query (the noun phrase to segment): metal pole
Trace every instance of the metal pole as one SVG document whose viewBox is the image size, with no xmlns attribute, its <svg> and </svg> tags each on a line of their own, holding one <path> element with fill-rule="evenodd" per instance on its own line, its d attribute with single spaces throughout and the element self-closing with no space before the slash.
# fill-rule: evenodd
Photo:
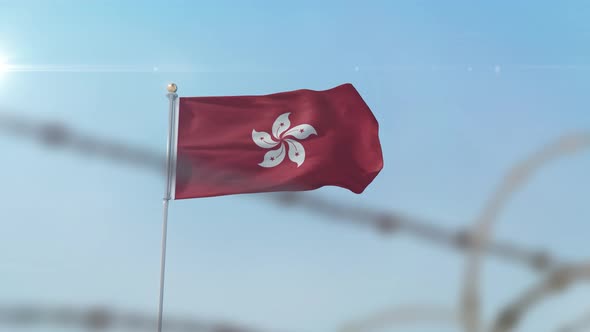
<svg viewBox="0 0 590 332">
<path fill-rule="evenodd" d="M 162 228 L 161 251 L 160 274 L 159 301 L 158 308 L 157 331 L 160 332 L 162 331 L 163 304 L 164 290 L 165 270 L 166 254 L 167 226 L 168 220 L 168 212 L 169 202 L 171 198 L 171 179 L 174 171 L 172 166 L 172 155 L 175 131 L 175 108 L 178 95 L 176 94 L 177 88 L 176 84 L 172 83 L 167 86 L 168 93 L 167 96 L 169 100 L 169 125 L 167 142 L 166 163 L 166 186 L 165 195 L 163 199 L 163 219 Z"/>
</svg>

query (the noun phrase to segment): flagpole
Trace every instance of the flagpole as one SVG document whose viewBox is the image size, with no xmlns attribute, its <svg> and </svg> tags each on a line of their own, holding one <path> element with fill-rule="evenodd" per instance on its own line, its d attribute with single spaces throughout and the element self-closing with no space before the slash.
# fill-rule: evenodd
<svg viewBox="0 0 590 332">
<path fill-rule="evenodd" d="M 165 195 L 163 199 L 163 218 L 162 229 L 161 250 L 160 273 L 159 298 L 158 310 L 157 329 L 158 332 L 162 331 L 163 302 L 164 292 L 165 267 L 166 259 L 166 247 L 167 235 L 168 213 L 169 202 L 171 199 L 171 179 L 174 171 L 173 168 L 172 155 L 175 131 L 175 108 L 178 95 L 176 94 L 177 88 L 176 84 L 172 83 L 167 86 L 169 105 L 169 122 L 166 157 L 166 184 Z"/>
</svg>

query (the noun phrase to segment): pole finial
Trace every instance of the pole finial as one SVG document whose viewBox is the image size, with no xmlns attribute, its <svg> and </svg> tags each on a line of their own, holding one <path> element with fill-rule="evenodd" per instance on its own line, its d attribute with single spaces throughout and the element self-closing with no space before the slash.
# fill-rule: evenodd
<svg viewBox="0 0 590 332">
<path fill-rule="evenodd" d="M 167 91 L 170 93 L 176 93 L 177 91 L 177 85 L 174 83 L 169 83 L 167 87 Z"/>
</svg>

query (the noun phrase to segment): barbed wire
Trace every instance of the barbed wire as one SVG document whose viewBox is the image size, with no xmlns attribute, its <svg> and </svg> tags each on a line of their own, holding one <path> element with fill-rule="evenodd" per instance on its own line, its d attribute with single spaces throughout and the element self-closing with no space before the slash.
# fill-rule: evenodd
<svg viewBox="0 0 590 332">
<path fill-rule="evenodd" d="M 458 322 L 465 332 L 477 332 L 481 331 L 479 285 L 482 254 L 486 254 L 531 268 L 545 277 L 541 283 L 528 289 L 513 302 L 500 309 L 489 330 L 493 332 L 505 332 L 513 330 L 521 319 L 531 308 L 549 295 L 562 291 L 572 283 L 590 278 L 589 264 L 581 265 L 566 263 L 544 250 L 533 250 L 508 242 L 492 241 L 493 225 L 502 208 L 514 192 L 524 185 L 537 169 L 552 160 L 590 147 L 590 132 L 565 136 L 543 148 L 511 169 L 488 201 L 473 227 L 453 229 L 400 213 L 347 205 L 328 200 L 309 193 L 284 192 L 258 195 L 283 206 L 302 208 L 319 215 L 327 216 L 340 224 L 348 224 L 374 230 L 383 235 L 406 234 L 429 243 L 454 249 L 467 254 L 467 260 L 457 312 L 438 306 L 427 306 L 405 307 L 382 311 L 367 318 L 346 324 L 343 331 L 359 331 L 394 325 L 403 322 L 425 321 Z M 162 176 L 165 171 L 165 160 L 159 153 L 139 147 L 135 147 L 78 133 L 60 122 L 36 122 L 17 116 L 0 113 L 0 131 L 20 137 L 32 138 L 48 146 L 68 148 L 82 154 L 92 154 L 121 163 L 129 163 L 154 170 Z M 570 331 L 589 323 L 582 319 L 560 329 L 561 332 Z M 207 331 L 251 331 L 239 330 L 202 330 Z"/>
<path fill-rule="evenodd" d="M 407 305 L 381 311 L 363 319 L 349 322 L 342 327 L 338 332 L 361 332 L 370 331 L 402 325 L 423 323 L 427 323 L 441 325 L 449 325 L 453 326 L 457 324 L 458 318 L 456 311 L 446 306 L 436 306 L 427 304 L 425 305 Z"/>
<path fill-rule="evenodd" d="M 385 235 L 392 235 L 396 233 L 403 233 L 424 241 L 428 243 L 462 251 L 470 250 L 474 245 L 471 234 L 463 228 L 455 230 L 399 213 L 362 208 L 331 202 L 316 195 L 296 193 L 281 193 L 271 197 L 286 206 L 295 206 L 331 218 L 340 224 L 346 223 L 371 229 Z M 494 242 L 488 244 L 485 250 L 489 254 L 512 263 L 522 264 L 534 270 L 542 271 L 560 264 L 560 260 L 553 257 L 547 251 L 539 250 L 532 250 L 507 242 Z"/>
<path fill-rule="evenodd" d="M 33 327 L 38 325 L 71 328 L 75 327 L 86 328 L 98 331 L 119 328 L 131 331 L 141 331 L 150 332 L 156 329 L 156 320 L 150 315 L 134 312 L 126 312 L 118 309 L 116 310 L 105 307 L 97 307 L 82 309 L 78 307 L 59 306 L 53 307 L 46 307 L 35 305 L 0 305 L 0 320 L 3 324 L 18 327 Z M 190 318 L 174 318 L 166 317 L 163 323 L 166 331 L 183 332 L 263 332 L 263 330 L 249 328 L 226 322 L 211 322 L 204 320 L 197 320 Z"/>
<path fill-rule="evenodd" d="M 590 148 L 590 133 L 576 133 L 561 137 L 557 140 L 547 145 L 510 169 L 506 176 L 502 179 L 499 185 L 487 202 L 479 217 L 475 220 L 473 234 L 474 245 L 468 253 L 460 299 L 462 325 L 466 332 L 477 332 L 481 330 L 480 313 L 480 297 L 479 293 L 480 273 L 482 262 L 481 256 L 492 236 L 494 223 L 501 211 L 513 194 L 525 184 L 538 169 L 555 159 Z"/>
<path fill-rule="evenodd" d="M 558 332 L 573 332 L 586 331 L 590 329 L 590 311 L 586 312 L 573 320 L 563 324 L 554 331 Z"/>
<path fill-rule="evenodd" d="M 460 323 L 465 332 L 480 331 L 481 327 L 479 316 L 479 271 L 481 264 L 481 254 L 485 251 L 490 251 L 493 222 L 512 194 L 528 180 L 536 170 L 548 162 L 562 156 L 580 151 L 590 147 L 590 133 L 579 133 L 564 136 L 552 143 L 547 145 L 530 157 L 514 166 L 502 180 L 497 190 L 491 198 L 476 223 L 473 231 L 467 232 L 470 246 L 467 246 L 467 266 L 463 280 L 463 287 L 460 294 L 459 313 Z M 535 304 L 541 301 L 547 293 L 564 290 L 566 286 L 580 279 L 590 279 L 590 262 L 583 265 L 576 265 L 569 263 L 557 263 L 542 272 L 546 271 L 550 273 L 543 283 L 534 287 L 522 295 L 514 302 L 500 309 L 498 316 L 492 325 L 491 332 L 507 332 L 512 330 L 524 314 Z M 354 332 L 367 331 L 375 327 L 390 327 L 399 323 L 399 313 L 396 309 L 392 311 L 380 312 L 351 325 Z M 438 308 L 434 306 L 423 305 L 422 309 L 423 321 L 441 318 L 436 311 L 432 312 L 429 308 Z M 443 315 L 444 319 L 451 320 L 449 315 Z M 448 313 L 453 311 L 446 309 Z"/>
<path fill-rule="evenodd" d="M 63 123 L 58 121 L 36 121 L 12 114 L 4 113 L 0 113 L 0 131 L 6 134 L 16 137 L 33 139 L 47 147 L 65 148 L 84 156 L 92 155 L 111 160 L 120 163 L 125 163 L 142 167 L 158 172 L 160 175 L 165 176 L 165 157 L 153 150 L 127 144 L 123 144 L 112 140 L 89 136 L 74 130 Z"/>
<path fill-rule="evenodd" d="M 563 292 L 568 288 L 574 284 L 583 281 L 590 282 L 590 261 L 586 261 L 578 264 L 568 264 L 551 272 L 548 276 L 522 293 L 514 300 L 501 310 L 498 316 L 494 321 L 490 330 L 492 332 L 506 332 L 514 330 L 524 315 L 543 300 L 554 294 Z"/>
<path fill-rule="evenodd" d="M 328 201 L 310 193 L 280 192 L 260 195 L 259 196 L 286 206 L 302 208 L 314 213 L 326 216 L 342 224 L 346 223 L 370 229 L 385 235 L 404 233 L 426 242 L 462 251 L 468 250 L 474 245 L 470 235 L 465 229 L 452 230 L 433 222 L 428 222 L 412 217 L 389 211 L 378 211 L 374 209 L 358 208 Z M 165 158 L 159 153 L 148 149 L 81 134 L 61 122 L 35 121 L 11 114 L 0 113 L 0 131 L 17 137 L 30 138 L 46 146 L 66 148 L 82 155 L 94 155 L 117 162 L 144 167 L 165 176 Z M 488 253 L 511 263 L 522 264 L 530 268 L 541 271 L 556 265 L 560 261 L 543 250 L 532 250 L 507 242 L 489 243 L 484 250 Z"/>
</svg>

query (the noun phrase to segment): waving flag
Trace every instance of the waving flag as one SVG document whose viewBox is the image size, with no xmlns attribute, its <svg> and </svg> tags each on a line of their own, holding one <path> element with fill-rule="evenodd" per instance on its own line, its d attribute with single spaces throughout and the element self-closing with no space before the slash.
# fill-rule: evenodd
<svg viewBox="0 0 590 332">
<path fill-rule="evenodd" d="M 249 193 L 313 190 L 325 186 L 336 186 L 348 189 L 357 194 L 363 192 L 383 168 L 382 152 L 378 135 L 378 122 L 355 88 L 349 83 L 324 91 L 300 90 L 257 96 L 179 97 L 178 121 L 176 151 L 175 199 L 183 199 Z"/>
</svg>

